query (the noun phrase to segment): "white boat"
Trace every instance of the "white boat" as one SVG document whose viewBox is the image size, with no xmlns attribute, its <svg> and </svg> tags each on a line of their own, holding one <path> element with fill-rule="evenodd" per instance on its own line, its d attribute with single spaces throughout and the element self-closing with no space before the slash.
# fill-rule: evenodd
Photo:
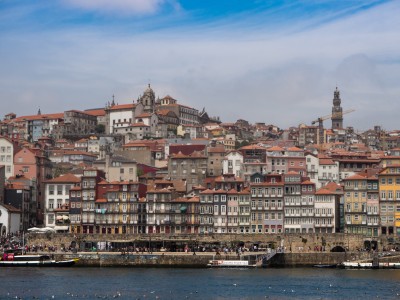
<svg viewBox="0 0 400 300">
<path fill-rule="evenodd" d="M 48 255 L 36 254 L 29 254 L 27 255 L 20 252 L 10 251 L 6 251 L 1 258 L 0 262 L 0 266 L 4 266 L 17 267 L 19 266 L 24 267 L 36 266 L 41 267 L 61 267 L 72 266 L 80 259 L 76 258 L 70 259 L 57 261 Z"/>
<path fill-rule="evenodd" d="M 372 269 L 373 267 L 373 266 L 372 262 L 343 262 L 342 265 L 345 268 L 365 269 Z"/>
<path fill-rule="evenodd" d="M 246 268 L 255 267 L 255 265 L 250 265 L 248 261 L 244 260 L 210 260 L 208 264 L 206 265 L 209 267 L 217 267 L 228 268 L 226 267 Z"/>
<path fill-rule="evenodd" d="M 344 268 L 361 269 L 399 269 L 400 267 L 400 263 L 384 262 L 380 262 L 378 266 L 377 265 L 373 265 L 372 262 L 343 262 L 342 265 Z"/>
</svg>

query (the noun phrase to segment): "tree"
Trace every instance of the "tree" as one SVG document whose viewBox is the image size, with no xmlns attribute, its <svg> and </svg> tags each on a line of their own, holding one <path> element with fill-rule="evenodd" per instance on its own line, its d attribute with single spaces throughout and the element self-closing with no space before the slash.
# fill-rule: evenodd
<svg viewBox="0 0 400 300">
<path fill-rule="evenodd" d="M 102 134 L 105 133 L 105 125 L 103 124 L 98 124 L 95 128 L 95 132 L 98 134 Z"/>
</svg>

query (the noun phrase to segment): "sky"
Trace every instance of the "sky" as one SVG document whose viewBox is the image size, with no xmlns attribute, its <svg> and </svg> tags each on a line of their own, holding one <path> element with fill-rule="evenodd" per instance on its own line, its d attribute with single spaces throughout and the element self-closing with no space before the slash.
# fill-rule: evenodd
<svg viewBox="0 0 400 300">
<path fill-rule="evenodd" d="M 379 124 L 385 130 L 400 129 L 397 115 L 400 109 L 400 1 L 356 0 L 337 1 L 323 0 L 120 0 L 54 0 L 50 1 L 0 0 L 0 96 L 2 116 L 12 111 L 18 116 L 36 114 L 40 107 L 42 113 L 56 113 L 72 109 L 81 110 L 102 107 L 115 96 L 115 101 L 120 104 L 136 101 L 150 83 L 157 97 L 172 96 L 182 104 L 206 110 L 210 116 L 219 116 L 223 122 L 234 122 L 239 119 L 270 124 L 286 128 L 304 123 L 310 125 L 313 120 L 331 113 L 333 94 L 336 87 L 340 89 L 343 110 L 356 110 L 344 116 L 344 126 L 352 126 L 358 130 L 365 130 Z M 324 125 L 330 127 L 330 119 Z"/>
</svg>

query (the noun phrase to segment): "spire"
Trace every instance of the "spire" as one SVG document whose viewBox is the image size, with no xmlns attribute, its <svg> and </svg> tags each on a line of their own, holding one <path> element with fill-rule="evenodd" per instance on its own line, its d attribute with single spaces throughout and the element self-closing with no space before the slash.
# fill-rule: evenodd
<svg viewBox="0 0 400 300">
<path fill-rule="evenodd" d="M 115 97 L 113 93 L 112 97 L 112 101 L 111 106 L 115 106 Z"/>
<path fill-rule="evenodd" d="M 41 115 L 41 110 L 39 106 L 38 113 L 36 114 Z"/>
</svg>

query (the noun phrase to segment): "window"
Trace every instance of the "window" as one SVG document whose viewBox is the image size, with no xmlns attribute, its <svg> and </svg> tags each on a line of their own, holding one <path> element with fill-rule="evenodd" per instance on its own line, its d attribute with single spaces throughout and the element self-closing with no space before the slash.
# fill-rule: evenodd
<svg viewBox="0 0 400 300">
<path fill-rule="evenodd" d="M 63 186 L 61 185 L 57 185 L 57 195 L 62 195 L 63 190 Z"/>
</svg>

